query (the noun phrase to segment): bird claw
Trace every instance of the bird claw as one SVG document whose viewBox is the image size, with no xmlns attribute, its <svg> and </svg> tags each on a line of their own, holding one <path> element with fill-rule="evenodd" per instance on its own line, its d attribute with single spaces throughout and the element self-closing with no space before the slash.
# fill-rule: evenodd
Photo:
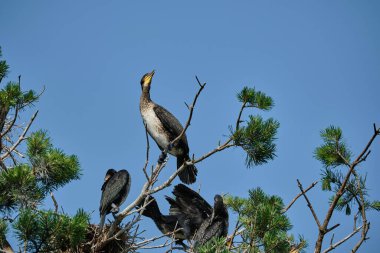
<svg viewBox="0 0 380 253">
<path fill-rule="evenodd" d="M 159 157 L 158 162 L 160 164 L 164 163 L 167 157 L 167 155 L 165 151 L 163 151 Z"/>
<path fill-rule="evenodd" d="M 172 142 L 170 142 L 167 148 L 167 151 L 171 151 L 173 147 L 174 146 Z"/>
<path fill-rule="evenodd" d="M 113 203 L 111 205 L 112 207 L 111 212 L 115 217 L 115 214 L 119 212 L 119 207 L 117 206 Z"/>
</svg>

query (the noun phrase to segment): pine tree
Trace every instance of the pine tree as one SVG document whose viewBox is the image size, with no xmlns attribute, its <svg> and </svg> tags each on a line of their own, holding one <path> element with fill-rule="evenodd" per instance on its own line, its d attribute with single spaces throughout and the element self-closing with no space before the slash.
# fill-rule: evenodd
<svg viewBox="0 0 380 253">
<path fill-rule="evenodd" d="M 80 167 L 78 159 L 75 155 L 68 155 L 63 151 L 53 145 L 47 131 L 41 130 L 29 134 L 29 129 L 37 115 L 38 111 L 34 113 L 27 124 L 23 124 L 22 115 L 26 110 L 31 109 L 38 100 L 41 94 L 37 94 L 34 90 L 23 90 L 21 86 L 21 77 L 15 82 L 10 81 L 5 84 L 3 82 L 9 72 L 9 67 L 5 60 L 0 60 L 0 67 L 0 193 L 0 248 L 13 252 L 6 238 L 8 232 L 12 231 L 19 241 L 21 249 L 25 252 L 47 252 L 62 250 L 74 249 L 84 240 L 89 222 L 89 215 L 80 209 L 72 218 L 66 214 L 58 212 L 58 205 L 55 200 L 53 192 L 71 181 L 80 179 Z M 50 195 L 52 197 L 56 206 L 55 210 L 41 210 L 41 202 Z"/>
<path fill-rule="evenodd" d="M 355 156 L 345 143 L 342 131 L 339 127 L 330 126 L 321 132 L 322 144 L 316 148 L 314 155 L 322 164 L 321 180 L 312 183 L 306 190 L 298 179 L 300 192 L 289 205 L 285 206 L 280 196 L 267 195 L 259 186 L 250 190 L 247 197 L 225 195 L 224 200 L 231 213 L 235 214 L 237 218 L 231 233 L 225 238 L 214 238 L 205 244 L 193 249 L 191 239 L 188 247 L 175 245 L 174 232 L 152 238 L 144 238 L 141 232 L 150 228 L 140 228 L 139 223 L 144 206 L 148 204 L 149 196 L 167 188 L 185 167 L 180 167 L 162 183 L 156 185 L 159 176 L 167 161 L 154 163 L 151 170 L 147 170 L 149 163 L 149 139 L 147 134 L 146 164 L 143 169 L 146 179 L 139 196 L 117 214 L 111 224 L 106 224 L 103 231 L 98 231 L 98 224 L 91 224 L 88 213 L 79 208 L 76 214 L 72 216 L 60 211 L 53 193 L 71 181 L 80 179 L 81 170 L 78 158 L 74 155 L 69 155 L 54 145 L 46 130 L 39 130 L 29 134 L 29 129 L 38 114 L 37 110 L 24 125 L 26 111 L 31 110 L 42 94 L 38 94 L 32 90 L 22 90 L 20 76 L 17 82 L 10 81 L 3 85 L 3 81 L 7 76 L 9 68 L 5 60 L 0 60 L 0 231 L 0 246 L 3 252 L 14 252 L 7 239 L 9 235 L 18 239 L 18 247 L 24 252 L 137 252 L 143 248 L 157 248 L 170 252 L 174 250 L 203 253 L 251 252 L 258 253 L 296 253 L 305 251 L 308 244 L 300 234 L 297 239 L 291 232 L 292 225 L 286 213 L 299 198 L 304 198 L 315 222 L 318 228 L 318 238 L 315 244 L 315 253 L 321 252 L 325 236 L 340 225 L 328 225 L 335 211 L 343 211 L 349 216 L 353 216 L 355 227 L 346 237 L 336 242 L 331 239 L 330 244 L 323 252 L 333 251 L 360 231 L 361 235 L 351 252 L 356 252 L 367 238 L 369 227 L 366 212 L 371 210 L 380 211 L 380 202 L 371 200 L 366 184 L 366 178 L 357 166 L 362 165 L 370 155 L 370 148 L 380 131 L 375 125 L 373 134 L 368 143 L 360 154 Z M 274 105 L 273 99 L 255 88 L 245 87 L 237 95 L 237 99 L 241 106 L 237 114 L 236 122 L 229 127 L 230 135 L 214 149 L 201 156 L 192 158 L 187 164 L 196 164 L 232 147 L 239 148 L 246 154 L 246 167 L 250 168 L 270 162 L 276 157 L 276 137 L 280 122 L 272 118 L 265 119 L 259 112 L 270 111 Z M 332 193 L 324 221 L 320 221 L 306 193 L 321 181 L 322 190 Z M 205 85 L 196 78 L 199 88 L 189 109 L 189 116 L 183 131 L 171 144 L 180 139 L 190 125 L 196 102 Z M 51 197 L 55 205 L 55 210 L 45 210 L 41 204 L 44 199 Z M 165 244 L 150 246 L 153 242 L 165 236 L 171 237 Z M 248 112 L 247 119 L 242 119 Z"/>
</svg>

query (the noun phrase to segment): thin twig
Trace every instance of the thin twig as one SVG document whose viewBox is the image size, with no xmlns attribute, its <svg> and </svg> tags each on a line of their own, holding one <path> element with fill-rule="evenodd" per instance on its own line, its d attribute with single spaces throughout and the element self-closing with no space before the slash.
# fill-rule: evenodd
<svg viewBox="0 0 380 253">
<path fill-rule="evenodd" d="M 55 208 L 55 213 L 59 212 L 58 211 L 59 205 L 58 207 L 58 202 L 57 202 L 55 197 L 53 193 L 54 192 L 50 192 L 50 195 L 54 204 Z"/>
<path fill-rule="evenodd" d="M 190 113 L 186 123 L 185 126 L 181 132 L 170 144 L 172 146 L 176 144 L 182 137 L 183 136 L 190 125 L 192 118 L 193 113 L 195 106 L 195 105 L 200 94 L 204 88 L 206 84 L 206 83 L 201 84 L 197 76 L 196 77 L 197 81 L 200 87 L 194 98 L 194 99 L 190 107 L 188 106 L 190 109 Z"/>
<path fill-rule="evenodd" d="M 149 138 L 148 133 L 147 126 L 148 125 L 144 124 L 146 136 L 146 141 L 147 145 L 146 150 L 146 159 L 145 164 L 143 168 L 143 171 L 147 180 L 149 181 L 149 177 L 146 170 L 147 166 L 149 162 L 149 149 L 150 151 Z"/>
<path fill-rule="evenodd" d="M 338 247 L 338 246 L 342 244 L 346 241 L 350 239 L 352 237 L 358 232 L 362 229 L 362 226 L 361 226 L 357 228 L 351 233 L 336 243 L 334 244 L 332 244 L 332 240 L 331 239 L 331 243 L 330 247 L 323 251 L 323 253 L 326 253 L 331 251 Z"/>
<path fill-rule="evenodd" d="M 311 203 L 306 195 L 305 191 L 303 189 L 301 182 L 297 179 L 298 186 L 301 191 L 301 193 L 304 197 L 311 212 L 317 225 L 320 230 L 321 227 L 320 222 L 313 208 Z"/>
<path fill-rule="evenodd" d="M 36 117 L 38 113 L 38 111 L 36 111 L 31 118 L 29 123 L 28 124 L 25 128 L 23 132 L 19 137 L 18 139 L 10 149 L 0 157 L 0 160 L 3 160 L 8 157 L 11 152 L 13 152 L 13 150 L 17 148 L 17 147 L 25 138 L 25 136 L 33 122 Z"/>
<path fill-rule="evenodd" d="M 299 193 L 290 203 L 288 206 L 281 211 L 282 214 L 288 211 L 291 207 L 297 200 L 301 195 L 302 197 L 302 193 Z M 309 191 L 311 189 L 317 184 L 318 184 L 319 181 L 318 180 L 314 182 L 308 187 L 308 188 L 304 190 L 305 193 Z"/>
</svg>

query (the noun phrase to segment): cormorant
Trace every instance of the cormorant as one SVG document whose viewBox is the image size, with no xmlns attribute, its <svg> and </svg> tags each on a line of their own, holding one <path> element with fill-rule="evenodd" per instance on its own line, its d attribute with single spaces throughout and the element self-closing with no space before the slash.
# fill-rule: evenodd
<svg viewBox="0 0 380 253">
<path fill-rule="evenodd" d="M 195 243 L 195 247 L 202 245 L 214 237 L 223 237 L 227 236 L 228 230 L 228 214 L 227 209 L 223 202 L 223 198 L 219 195 L 215 195 L 214 200 L 214 206 L 213 208 L 196 192 L 182 184 L 179 184 L 174 187 L 173 193 L 175 196 L 175 200 L 169 197 L 165 197 L 170 204 L 170 215 L 182 215 L 184 221 L 183 223 L 187 233 L 186 238 L 194 239 Z"/>
<path fill-rule="evenodd" d="M 104 182 L 101 188 L 102 192 L 99 209 L 100 213 L 100 222 L 99 227 L 101 231 L 105 221 L 105 216 L 111 212 L 114 214 L 118 212 L 120 206 L 126 199 L 130 189 L 131 182 L 131 178 L 127 170 L 123 170 L 117 171 L 113 169 L 109 169 L 106 173 L 105 177 Z"/>
<path fill-rule="evenodd" d="M 194 237 L 194 248 L 204 244 L 214 237 L 226 237 L 228 232 L 228 212 L 226 207 L 223 202 L 223 198 L 219 195 L 215 195 L 214 200 L 214 205 L 212 213 L 207 219 L 203 221 L 203 222 L 197 231 Z"/>
<path fill-rule="evenodd" d="M 187 229 L 186 230 L 188 233 L 187 238 L 192 239 L 195 233 L 199 228 L 204 221 L 211 215 L 213 210 L 209 203 L 205 200 L 196 192 L 186 186 L 182 184 L 179 184 L 174 187 L 172 194 L 176 197 L 174 199 L 170 197 L 166 196 L 166 200 L 170 203 L 170 207 L 169 211 L 170 215 L 182 215 L 186 221 L 184 223 Z"/>
<path fill-rule="evenodd" d="M 166 234 L 178 230 L 178 231 L 174 233 L 174 238 L 176 241 L 176 243 L 181 245 L 185 248 L 188 248 L 183 242 L 183 240 L 191 238 L 186 237 L 186 227 L 184 228 L 184 224 L 185 218 L 183 214 L 167 215 L 162 214 L 154 197 L 149 196 L 147 202 L 148 203 L 144 208 L 144 210 L 140 213 L 144 216 L 151 218 L 154 222 L 159 230 L 164 234 Z M 144 205 L 144 201 L 142 201 L 139 206 L 140 207 Z"/>
<path fill-rule="evenodd" d="M 179 136 L 183 129 L 181 124 L 171 113 L 161 106 L 153 102 L 150 98 L 150 92 L 151 82 L 155 71 L 153 71 L 144 75 L 141 80 L 142 94 L 140 100 L 140 111 L 145 125 L 149 134 L 157 144 L 161 151 L 165 150 L 170 154 L 177 157 L 177 169 L 181 167 L 185 162 L 190 161 L 188 143 L 186 135 L 185 133 L 178 142 L 172 146 L 169 145 L 175 138 Z M 179 175 L 180 180 L 186 184 L 190 184 L 196 182 L 197 168 L 193 165 L 184 165 L 187 167 L 183 169 Z"/>
</svg>

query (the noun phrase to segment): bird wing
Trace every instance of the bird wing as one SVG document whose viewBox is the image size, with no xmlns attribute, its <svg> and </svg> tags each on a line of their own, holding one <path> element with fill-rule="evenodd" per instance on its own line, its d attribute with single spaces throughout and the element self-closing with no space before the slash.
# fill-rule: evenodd
<svg viewBox="0 0 380 253">
<path fill-rule="evenodd" d="M 156 115 L 159 119 L 166 132 L 170 134 L 169 135 L 170 141 L 174 140 L 177 136 L 179 136 L 183 129 L 182 125 L 181 124 L 176 117 L 164 108 L 161 106 L 156 104 L 153 108 L 154 111 Z M 187 139 L 185 133 L 181 139 L 187 147 Z"/>
<path fill-rule="evenodd" d="M 196 248 L 198 245 L 202 245 L 207 242 L 214 237 L 219 237 L 226 236 L 227 234 L 227 230 L 225 221 L 219 219 L 210 221 L 211 218 L 203 222 L 199 229 L 194 237 Z"/>
<path fill-rule="evenodd" d="M 179 184 L 174 187 L 173 193 L 176 197 L 177 202 L 182 206 L 186 206 L 189 212 L 197 212 L 201 214 L 205 218 L 211 215 L 213 209 L 207 201 L 196 192 L 191 189 L 183 184 Z"/>
<path fill-rule="evenodd" d="M 108 213 L 111 208 L 111 204 L 113 203 L 119 206 L 124 202 L 129 192 L 131 180 L 129 173 L 125 170 L 121 170 L 110 178 L 107 184 L 106 184 L 102 193 L 100 204 L 100 213 Z"/>
</svg>

